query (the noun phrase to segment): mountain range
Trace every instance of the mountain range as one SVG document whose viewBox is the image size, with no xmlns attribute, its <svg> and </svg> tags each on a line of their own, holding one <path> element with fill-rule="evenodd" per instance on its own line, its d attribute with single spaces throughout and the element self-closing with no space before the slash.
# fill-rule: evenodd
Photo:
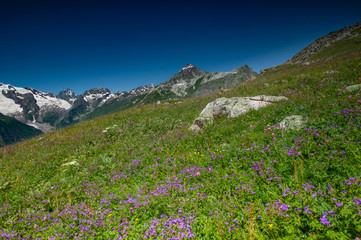
<svg viewBox="0 0 361 240">
<path fill-rule="evenodd" d="M 108 88 L 94 88 L 87 91 L 80 95 L 78 95 L 68 88 L 64 89 L 56 95 L 46 92 L 39 91 L 29 87 L 24 88 L 20 87 L 16 87 L 9 84 L 0 83 L 0 113 L 29 126 L 33 127 L 43 132 L 47 132 L 79 122 L 122 110 L 141 104 L 145 104 L 172 99 L 180 99 L 199 96 L 232 87 L 250 79 L 255 78 L 258 74 L 246 65 L 229 72 L 206 72 L 191 64 L 186 64 L 181 70 L 168 80 L 156 86 L 152 84 L 141 86 L 128 92 L 125 91 L 113 93 Z M 14 142 L 22 138 L 13 138 Z M 12 141 L 7 141 L 7 143 L 12 143 Z"/>
<path fill-rule="evenodd" d="M 361 232 L 361 155 L 360 140 L 361 116 L 361 27 L 357 27 L 338 41 L 340 33 L 334 32 L 306 48 L 293 60 L 265 70 L 257 77 L 225 91 L 195 97 L 213 75 L 188 64 L 167 82 L 128 93 L 129 102 L 125 102 L 107 89 L 93 89 L 77 97 L 67 89 L 60 95 L 76 110 L 75 101 L 84 102 L 84 109 L 79 121 L 116 109 L 122 101 L 123 107 L 138 106 L 43 135 L 0 149 L 0 236 L 6 239 L 56 239 L 60 238 L 129 239 L 316 239 L 359 239 Z M 19 128 L 27 124 L 15 126 L 19 122 L 13 118 L 0 115 L 0 130 L 8 139 L 28 130 Z M 231 76 L 222 73 L 224 83 Z M 147 104 L 148 98 L 157 103 Z M 197 79 L 202 79 L 196 87 Z"/>
<path fill-rule="evenodd" d="M 39 91 L 29 87 L 25 88 L 17 87 L 7 84 L 0 83 L 0 107 L 1 119 L 5 119 L 6 116 L 12 118 L 12 124 L 2 124 L 0 134 L 3 139 L 0 146 L 12 143 L 39 134 L 39 130 L 42 132 L 47 132 L 74 124 L 78 122 L 91 119 L 139 105 L 165 101 L 171 99 L 181 99 L 201 96 L 238 85 L 246 81 L 254 79 L 259 75 L 247 65 L 238 68 L 230 72 L 207 72 L 189 63 L 185 65 L 182 69 L 167 81 L 163 82 L 156 86 L 152 84 L 138 87 L 128 92 L 125 91 L 113 93 L 108 88 L 94 88 L 87 91 L 80 95 L 78 95 L 68 88 L 55 95 L 51 93 Z M 361 21 L 351 26 L 340 29 L 318 39 L 313 43 L 305 48 L 287 61 L 286 64 L 290 64 L 295 63 L 307 65 L 311 61 L 315 61 L 312 56 L 320 52 L 328 46 L 333 43 L 346 38 L 351 38 L 360 34 L 361 30 Z M 29 127 L 24 135 L 15 134 L 19 132 L 12 126 L 21 126 Z M 9 122 L 8 118 L 2 122 Z M 11 131 L 14 135 L 9 137 Z M 261 74 L 269 70 L 265 69 Z M 33 128 L 38 129 L 34 132 Z M 338 56 L 336 52 L 334 56 Z"/>
</svg>

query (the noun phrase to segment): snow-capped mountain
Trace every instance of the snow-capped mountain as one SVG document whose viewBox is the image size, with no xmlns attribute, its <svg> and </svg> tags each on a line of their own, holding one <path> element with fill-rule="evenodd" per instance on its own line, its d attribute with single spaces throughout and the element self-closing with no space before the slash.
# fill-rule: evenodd
<svg viewBox="0 0 361 240">
<path fill-rule="evenodd" d="M 155 87 L 154 84 L 150 84 L 148 85 L 144 85 L 134 89 L 129 92 L 130 95 L 137 96 L 141 95 L 146 93 Z"/>
<path fill-rule="evenodd" d="M 111 91 L 107 88 L 94 88 L 85 92 L 80 96 L 79 96 L 77 100 L 79 100 L 79 98 L 82 98 L 86 103 L 87 107 L 86 111 L 91 111 L 100 106 L 109 100 L 115 98 L 116 96 L 115 94 L 111 93 Z"/>
<path fill-rule="evenodd" d="M 173 77 L 157 86 L 151 84 L 139 87 L 127 92 L 126 91 L 113 93 L 108 88 L 94 88 L 87 91 L 80 95 L 76 95 L 73 91 L 67 88 L 62 91 L 56 96 L 51 93 L 43 92 L 30 88 L 22 88 L 0 83 L 0 113 L 14 118 L 22 122 L 46 132 L 58 128 L 73 124 L 80 121 L 90 119 L 141 104 L 145 104 L 172 98 L 182 98 L 199 96 L 232 87 L 258 75 L 251 68 L 245 65 L 230 72 L 206 72 L 191 64 L 187 64 L 177 73 Z"/>
<path fill-rule="evenodd" d="M 59 122 L 58 127 L 63 127 L 86 119 L 90 119 L 99 116 L 113 112 L 121 110 L 123 106 L 129 106 L 133 100 L 137 99 L 139 96 L 143 95 L 155 87 L 152 83 L 151 85 L 141 86 L 132 90 L 129 92 L 124 91 L 120 92 L 112 93 L 109 89 L 105 88 L 94 88 L 85 92 L 77 97 L 73 104 L 72 108 L 68 112 L 67 116 L 63 118 L 61 122 Z"/>
<path fill-rule="evenodd" d="M 72 104 L 76 99 L 79 96 L 71 90 L 72 89 L 67 88 L 58 93 L 57 97 L 61 99 L 65 100 Z"/>
<path fill-rule="evenodd" d="M 0 83 L 0 113 L 14 118 L 22 122 L 40 129 L 45 132 L 49 130 L 49 125 L 54 125 L 56 121 L 65 116 L 67 112 L 72 106 L 70 103 L 57 97 L 53 94 L 36 90 L 32 88 L 25 88 L 17 87 L 7 84 Z"/>
</svg>

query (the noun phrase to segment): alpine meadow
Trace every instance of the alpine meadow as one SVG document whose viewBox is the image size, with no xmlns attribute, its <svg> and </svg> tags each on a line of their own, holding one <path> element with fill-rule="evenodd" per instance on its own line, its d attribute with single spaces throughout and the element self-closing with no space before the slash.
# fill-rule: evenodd
<svg viewBox="0 0 361 240">
<path fill-rule="evenodd" d="M 0 235 L 2 239 L 217 239 L 361 239 L 361 22 L 335 32 L 321 38 L 285 63 L 262 71 L 259 75 L 231 88 L 218 90 L 203 96 L 192 95 L 186 98 L 154 99 L 111 114 L 99 117 L 38 136 L 0 149 Z M 236 116 L 221 112 L 230 106 L 217 107 L 213 117 L 199 122 L 201 112 L 208 104 L 234 98 L 259 99 L 255 96 L 281 98 L 283 101 L 273 101 L 255 109 L 250 108 Z"/>
</svg>

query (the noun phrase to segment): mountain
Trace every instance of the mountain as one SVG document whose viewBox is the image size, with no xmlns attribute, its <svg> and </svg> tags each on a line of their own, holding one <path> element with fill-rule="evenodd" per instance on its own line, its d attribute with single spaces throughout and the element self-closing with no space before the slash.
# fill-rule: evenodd
<svg viewBox="0 0 361 240">
<path fill-rule="evenodd" d="M 33 127 L 25 124 L 13 118 L 4 115 L 0 113 L 0 147 L 30 138 L 38 135 L 42 133 L 40 130 Z"/>
<path fill-rule="evenodd" d="M 34 239 L 42 237 L 46 239 L 79 239 L 83 238 L 102 239 L 324 239 L 359 239 L 361 234 L 361 150 L 360 146 L 361 110 L 361 98 L 359 90 L 361 86 L 361 35 L 332 42 L 307 60 L 310 64 L 298 63 L 282 64 L 269 69 L 255 79 L 230 89 L 224 95 L 228 98 L 217 98 L 217 93 L 189 99 L 181 104 L 171 105 L 164 104 L 139 106 L 104 117 L 92 120 L 0 149 L 0 212 L 1 220 L 0 235 L 5 239 Z M 229 100 L 228 106 L 218 105 L 211 113 L 218 116 L 196 133 L 188 131 L 193 121 L 206 107 Z M 248 99 L 243 106 L 259 106 L 264 101 L 274 102 L 252 111 L 245 111 L 243 115 L 229 118 L 220 114 L 231 107 L 242 106 L 239 97 Z M 298 128 L 287 128 L 296 119 L 302 119 Z M 277 96 L 287 100 L 276 103 L 272 96 Z M 144 99 L 146 93 L 138 97 L 137 102 Z M 104 103 L 92 113 L 108 105 Z M 188 76 L 194 78 L 196 71 Z"/>
<path fill-rule="evenodd" d="M 25 124 L 34 124 L 38 128 L 45 132 L 55 128 L 53 127 L 55 123 L 64 117 L 72 106 L 70 102 L 57 97 L 53 94 L 36 90 L 32 88 L 25 88 L 17 87 L 7 84 L 0 83 L 0 113 L 12 117 Z"/>
<path fill-rule="evenodd" d="M 117 92 L 117 98 L 112 99 L 108 101 L 101 106 L 97 108 L 93 111 L 88 114 L 84 117 L 84 120 L 88 120 L 91 119 L 108 114 L 112 113 L 132 107 L 137 106 L 135 105 L 141 104 L 142 99 L 146 96 L 146 94 L 150 91 L 156 87 L 152 84 L 141 86 L 139 87 L 134 89 L 129 92 Z"/>
<path fill-rule="evenodd" d="M 332 32 L 325 36 L 321 37 L 317 39 L 310 45 L 305 48 L 290 59 L 286 62 L 289 63 L 303 63 L 307 61 L 310 57 L 319 52 L 323 49 L 328 46 L 332 43 L 346 38 L 350 38 L 358 36 L 361 32 L 360 33 L 361 26 L 361 22 L 359 22 L 355 24 L 347 27 L 345 27 L 337 31 Z"/>
<path fill-rule="evenodd" d="M 183 68 L 170 79 L 156 86 L 152 84 L 141 86 L 128 92 L 120 92 L 112 93 L 108 88 L 94 88 L 89 90 L 78 96 L 78 95 L 68 88 L 64 89 L 57 95 L 50 93 L 43 92 L 30 88 L 19 88 L 4 84 L 0 84 L 0 112 L 8 116 L 13 117 L 24 123 L 32 124 L 46 132 L 53 130 L 55 126 L 59 128 L 114 112 L 122 110 L 141 104 L 146 104 L 174 98 L 186 98 L 200 96 L 224 89 L 232 87 L 257 76 L 256 72 L 246 65 L 229 72 L 206 72 L 191 64 L 186 64 Z"/>
<path fill-rule="evenodd" d="M 218 91 L 222 89 L 226 89 L 242 83 L 259 75 L 246 65 L 229 72 L 206 72 L 191 64 L 186 64 L 180 71 L 167 81 L 160 84 L 149 92 L 142 101 L 144 103 L 149 103 L 160 100 L 165 100 L 171 98 L 185 98 L 201 96 L 207 94 Z"/>
<path fill-rule="evenodd" d="M 139 97 L 143 95 L 155 87 L 152 83 L 149 85 L 141 86 L 128 92 L 124 91 L 123 92 L 111 93 L 110 89 L 104 88 L 96 88 L 86 91 L 75 100 L 72 107 L 68 112 L 68 113 L 57 125 L 59 128 L 73 124 L 83 120 L 87 120 L 127 108 L 133 106 L 133 102 Z"/>
<path fill-rule="evenodd" d="M 82 116 L 80 120 L 87 120 L 132 107 L 142 104 L 154 103 L 154 102 L 176 98 L 179 99 L 200 96 L 215 92 L 220 90 L 229 88 L 242 83 L 259 75 L 246 65 L 229 72 L 207 72 L 200 69 L 194 65 L 187 63 L 182 69 L 166 82 L 160 83 L 157 87 L 152 84 L 146 86 L 142 86 L 132 90 L 128 93 L 126 92 L 116 93 L 117 97 L 111 98 L 93 110 Z M 67 124 L 78 120 L 78 118 L 74 116 L 85 113 L 87 111 L 77 111 L 77 113 L 72 116 L 74 120 L 68 119 Z M 77 108 L 74 107 L 70 112 Z"/>
<path fill-rule="evenodd" d="M 79 96 L 71 90 L 72 89 L 67 88 L 58 93 L 57 97 L 61 99 L 65 100 L 72 104 L 76 99 Z"/>
</svg>

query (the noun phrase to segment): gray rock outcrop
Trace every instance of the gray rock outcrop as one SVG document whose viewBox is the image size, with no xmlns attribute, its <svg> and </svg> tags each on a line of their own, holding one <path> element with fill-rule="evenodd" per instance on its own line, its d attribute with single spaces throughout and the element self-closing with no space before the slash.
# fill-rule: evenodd
<svg viewBox="0 0 361 240">
<path fill-rule="evenodd" d="M 260 95 L 253 97 L 247 97 L 219 98 L 212 102 L 208 103 L 206 107 L 202 111 L 197 119 L 195 119 L 193 124 L 190 128 L 191 131 L 198 131 L 205 127 L 207 124 L 212 123 L 213 119 L 221 116 L 225 115 L 230 118 L 233 118 L 245 113 L 252 109 L 256 110 L 260 108 L 264 107 L 277 102 L 288 100 L 286 97 L 280 96 L 270 96 Z"/>
<path fill-rule="evenodd" d="M 305 127 L 305 123 L 307 122 L 307 119 L 304 117 L 300 115 L 292 115 L 286 117 L 279 123 L 275 125 L 276 128 L 280 128 L 286 130 L 299 130 Z"/>
<path fill-rule="evenodd" d="M 348 86 L 345 88 L 341 90 L 339 88 L 339 91 L 348 92 L 358 91 L 361 90 L 361 84 L 355 84 L 357 85 L 352 85 Z"/>
</svg>

